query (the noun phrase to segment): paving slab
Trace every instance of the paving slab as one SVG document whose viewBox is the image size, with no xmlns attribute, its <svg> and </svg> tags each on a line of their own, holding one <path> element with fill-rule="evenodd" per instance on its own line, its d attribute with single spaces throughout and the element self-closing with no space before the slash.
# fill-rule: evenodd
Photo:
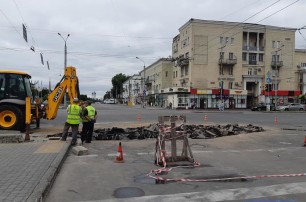
<svg viewBox="0 0 306 202">
<path fill-rule="evenodd" d="M 7 201 L 22 202 L 26 201 L 31 202 L 43 200 L 46 195 L 67 155 L 70 148 L 70 142 L 69 140 L 65 142 L 57 140 L 49 140 L 43 136 L 36 138 L 31 137 L 31 141 L 27 142 L 11 143 L 1 144 L 0 149 L 0 201 Z M 23 134 L 11 131 L 7 132 L 5 131 L 1 131 L 0 136 L 9 137 L 17 137 L 23 140 Z"/>
</svg>

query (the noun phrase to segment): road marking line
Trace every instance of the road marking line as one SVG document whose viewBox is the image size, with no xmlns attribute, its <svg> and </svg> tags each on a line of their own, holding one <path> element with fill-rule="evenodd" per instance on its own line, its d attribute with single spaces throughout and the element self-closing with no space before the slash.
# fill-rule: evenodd
<svg viewBox="0 0 306 202">
<path fill-rule="evenodd" d="M 78 158 L 91 157 L 98 157 L 98 155 L 96 154 L 92 154 L 90 155 L 78 156 L 74 156 Z"/>
<path fill-rule="evenodd" d="M 282 144 L 289 145 L 293 143 L 288 142 L 280 142 L 280 144 Z"/>
<path fill-rule="evenodd" d="M 116 153 L 111 153 L 113 154 L 107 154 L 108 157 L 111 157 L 119 155 Z M 123 156 L 127 156 L 129 154 L 123 153 Z"/>
</svg>

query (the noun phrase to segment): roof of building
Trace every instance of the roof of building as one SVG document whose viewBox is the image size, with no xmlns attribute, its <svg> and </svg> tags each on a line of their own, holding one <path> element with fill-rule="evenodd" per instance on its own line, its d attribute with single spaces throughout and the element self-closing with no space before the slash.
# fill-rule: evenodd
<svg viewBox="0 0 306 202">
<path fill-rule="evenodd" d="M 251 23 L 232 22 L 222 21 L 208 20 L 204 20 L 191 18 L 191 19 L 178 29 L 180 31 L 189 25 L 189 24 L 194 23 L 209 24 L 220 25 L 237 26 L 241 26 L 245 29 L 251 29 L 249 28 L 260 29 L 273 29 L 280 30 L 295 31 L 298 29 L 294 28 L 282 27 L 266 25 Z"/>
</svg>

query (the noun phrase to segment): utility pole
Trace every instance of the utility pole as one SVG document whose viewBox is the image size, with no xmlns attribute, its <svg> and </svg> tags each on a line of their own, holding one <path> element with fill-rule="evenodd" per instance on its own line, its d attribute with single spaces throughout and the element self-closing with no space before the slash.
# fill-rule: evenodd
<svg viewBox="0 0 306 202">
<path fill-rule="evenodd" d="M 144 66 L 143 67 L 144 74 L 143 81 L 143 107 L 145 107 L 145 101 L 146 103 L 145 96 L 146 90 L 145 85 L 146 87 L 145 82 L 145 62 L 141 59 L 138 57 L 135 58 L 143 62 Z"/>
<path fill-rule="evenodd" d="M 278 64 L 280 62 L 280 58 L 278 54 L 278 52 L 282 50 L 282 47 L 284 47 L 284 45 L 282 45 L 275 51 L 271 53 L 273 54 L 274 52 L 274 61 L 273 61 L 273 57 L 272 59 L 272 63 L 273 62 L 275 62 L 275 73 L 274 86 L 275 94 L 274 92 L 275 100 L 275 110 L 277 106 L 277 102 L 278 80 L 279 75 Z"/>
<path fill-rule="evenodd" d="M 64 39 L 62 35 L 59 33 L 57 34 L 63 39 L 64 43 L 64 76 L 65 74 L 65 69 L 67 66 L 67 43 L 66 43 L 70 34 L 67 35 L 66 39 Z M 63 93 L 65 93 L 64 96 L 64 108 L 66 108 L 67 104 L 66 92 Z"/>
<path fill-rule="evenodd" d="M 223 73 L 224 75 L 223 68 L 223 63 L 224 57 L 223 48 L 226 47 L 228 41 L 226 41 L 224 45 L 220 48 L 221 50 L 219 58 L 220 64 L 220 73 L 221 77 L 220 90 L 220 94 L 221 104 L 220 102 L 221 106 L 220 106 L 221 108 L 219 109 L 224 110 L 224 106 L 225 106 L 223 98 Z"/>
</svg>

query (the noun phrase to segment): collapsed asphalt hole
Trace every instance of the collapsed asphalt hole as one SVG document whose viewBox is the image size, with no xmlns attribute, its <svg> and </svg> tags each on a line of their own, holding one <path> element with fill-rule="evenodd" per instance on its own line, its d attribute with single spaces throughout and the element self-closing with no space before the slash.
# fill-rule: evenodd
<svg viewBox="0 0 306 202">
<path fill-rule="evenodd" d="M 116 198 L 126 198 L 137 197 L 144 196 L 145 194 L 145 193 L 142 189 L 135 187 L 120 187 L 122 188 L 117 188 L 114 192 L 113 196 Z"/>
<path fill-rule="evenodd" d="M 237 124 L 228 124 L 226 125 L 186 125 L 186 134 L 188 138 L 195 139 L 204 139 L 219 138 L 217 137 L 236 135 L 244 133 L 248 133 L 261 132 L 265 130 L 261 127 L 250 124 L 244 126 L 240 126 Z M 152 138 L 156 139 L 159 133 L 159 124 L 151 124 L 147 126 L 132 128 L 121 128 L 115 127 L 111 128 L 97 129 L 94 131 L 93 138 L 96 140 L 141 140 L 145 139 Z M 48 137 L 61 137 L 62 133 L 56 133 L 58 134 L 48 135 Z M 200 147 L 205 148 L 205 145 L 196 145 L 195 143 L 194 147 Z M 182 130 L 179 126 L 176 131 Z M 71 137 L 71 132 L 67 134 Z"/>
</svg>

